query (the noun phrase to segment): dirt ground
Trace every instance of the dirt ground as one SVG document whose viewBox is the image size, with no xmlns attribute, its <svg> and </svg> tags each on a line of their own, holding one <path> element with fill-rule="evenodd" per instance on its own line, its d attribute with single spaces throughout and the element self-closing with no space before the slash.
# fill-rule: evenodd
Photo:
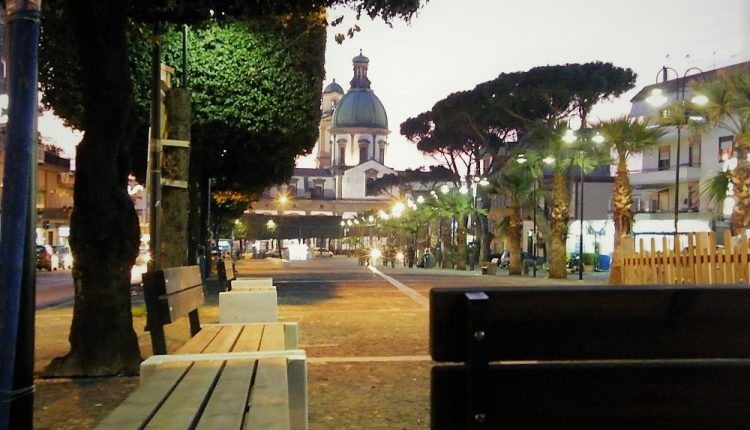
<svg viewBox="0 0 750 430">
<path fill-rule="evenodd" d="M 420 296 L 410 297 L 351 259 L 337 258 L 294 265 L 275 260 L 240 260 L 237 268 L 240 275 L 272 276 L 278 289 L 279 320 L 299 322 L 300 348 L 307 350 L 308 363 L 309 429 L 314 430 L 346 429 L 429 429 L 429 391 L 431 362 L 428 355 L 428 311 L 425 299 L 434 285 L 548 285 L 567 281 L 524 277 L 481 276 L 477 273 L 421 269 L 398 268 L 388 271 Z M 138 386 L 138 377 L 111 377 L 92 379 L 36 379 L 35 412 L 34 423 L 37 430 L 91 429 L 98 423 Z M 67 339 L 73 310 L 69 306 L 37 311 L 35 371 L 40 372 L 52 358 L 67 353 L 69 346 Z M 149 336 L 144 330 L 145 321 L 141 295 L 136 291 L 134 297 L 134 324 L 144 359 L 152 354 Z M 202 323 L 218 323 L 218 293 L 215 281 L 207 283 L 206 304 L 199 310 Z M 173 351 L 186 342 L 189 335 L 187 317 L 166 327 L 167 350 Z M 607 277 L 588 275 L 586 283 L 603 283 Z"/>
<path fill-rule="evenodd" d="M 431 364 L 428 357 L 428 311 L 384 282 L 363 289 L 361 285 L 321 289 L 313 293 L 279 288 L 279 320 L 300 322 L 300 346 L 308 354 L 309 429 L 429 429 L 429 375 Z M 34 428 L 40 430 L 91 429 L 138 387 L 138 377 L 110 377 L 86 379 L 36 379 Z M 65 354 L 69 347 L 67 339 L 72 311 L 70 307 L 37 311 L 37 346 L 35 369 L 38 374 L 53 357 Z M 138 297 L 134 297 L 134 324 L 144 358 L 151 355 L 150 339 L 143 329 L 145 320 Z M 166 327 L 168 349 L 172 350 L 186 341 L 189 332 L 186 319 Z M 209 293 L 206 304 L 200 310 L 201 323 L 218 322 L 217 297 Z"/>
</svg>

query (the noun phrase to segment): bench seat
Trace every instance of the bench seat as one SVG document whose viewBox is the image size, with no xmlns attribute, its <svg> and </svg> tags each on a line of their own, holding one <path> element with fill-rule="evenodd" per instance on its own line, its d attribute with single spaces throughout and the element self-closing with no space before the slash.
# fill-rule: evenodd
<svg viewBox="0 0 750 430">
<path fill-rule="evenodd" d="M 200 324 L 197 308 L 205 302 L 198 266 L 190 266 L 150 272 L 144 275 L 144 295 L 147 308 L 147 325 L 155 354 L 141 364 L 141 385 L 96 428 L 103 429 L 280 429 L 307 430 L 307 372 L 305 351 L 298 349 L 298 323 Z M 171 354 L 167 354 L 164 326 L 186 315 L 190 321 L 191 339 Z"/>
</svg>

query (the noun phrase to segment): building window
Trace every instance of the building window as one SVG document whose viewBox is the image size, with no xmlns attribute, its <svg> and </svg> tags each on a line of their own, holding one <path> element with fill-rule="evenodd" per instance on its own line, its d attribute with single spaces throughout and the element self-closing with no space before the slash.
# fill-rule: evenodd
<svg viewBox="0 0 750 430">
<path fill-rule="evenodd" d="M 339 157 L 338 164 L 343 166 L 345 163 L 345 146 L 340 146 L 339 149 Z"/>
<path fill-rule="evenodd" d="M 312 190 L 312 197 L 315 198 L 323 198 L 324 196 L 323 186 L 321 185 L 315 185 L 315 186 Z"/>
<path fill-rule="evenodd" d="M 385 156 L 385 148 L 381 146 L 380 148 L 379 155 L 379 159 L 382 164 L 385 164 L 384 158 Z"/>
<path fill-rule="evenodd" d="M 688 162 L 690 167 L 700 167 L 701 157 L 701 135 L 697 134 L 691 137 L 689 141 L 689 158 Z"/>
<path fill-rule="evenodd" d="M 665 212 L 670 210 L 670 203 L 669 192 L 668 190 L 665 190 L 658 192 L 658 206 L 657 210 L 661 212 Z"/>
<path fill-rule="evenodd" d="M 662 146 L 659 147 L 658 170 L 670 170 L 670 146 Z"/>
<path fill-rule="evenodd" d="M 359 144 L 359 163 L 361 164 L 369 160 L 368 154 L 368 150 L 369 142 L 367 141 L 360 141 Z"/>
<path fill-rule="evenodd" d="M 366 196 L 376 196 L 377 194 L 374 189 L 374 185 L 376 178 L 374 177 L 368 177 L 366 180 Z"/>
<path fill-rule="evenodd" d="M 725 161 L 732 158 L 733 154 L 734 140 L 734 136 L 723 136 L 719 138 L 719 162 Z"/>
<path fill-rule="evenodd" d="M 297 188 L 296 184 L 294 185 L 291 184 L 287 186 L 287 192 L 290 197 L 296 197 L 297 195 Z"/>
</svg>

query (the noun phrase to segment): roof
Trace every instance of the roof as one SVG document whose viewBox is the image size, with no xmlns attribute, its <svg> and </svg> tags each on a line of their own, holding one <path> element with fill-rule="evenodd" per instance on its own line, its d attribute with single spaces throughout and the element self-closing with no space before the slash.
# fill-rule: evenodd
<svg viewBox="0 0 750 430">
<path fill-rule="evenodd" d="M 332 177 L 330 170 L 323 168 L 295 168 L 293 172 L 293 176 L 312 177 Z"/>
<path fill-rule="evenodd" d="M 704 72 L 696 68 L 692 68 L 698 71 L 698 73 L 685 76 L 663 82 L 659 82 L 644 87 L 629 101 L 634 102 L 644 100 L 650 95 L 653 89 L 657 88 L 661 89 L 664 93 L 675 93 L 680 89 L 692 82 L 698 81 L 715 79 L 720 72 L 739 70 L 745 70 L 750 71 L 750 62 L 745 62 L 725 67 Z M 662 76 L 660 72 L 660 77 Z"/>
<path fill-rule="evenodd" d="M 333 78 L 333 82 L 327 85 L 324 90 L 323 93 L 337 93 L 344 94 L 344 90 Z"/>
<path fill-rule="evenodd" d="M 382 103 L 370 88 L 352 88 L 339 102 L 334 112 L 332 124 L 332 128 L 345 128 L 347 127 L 388 129 L 388 124 L 387 115 L 384 107 Z"/>
</svg>

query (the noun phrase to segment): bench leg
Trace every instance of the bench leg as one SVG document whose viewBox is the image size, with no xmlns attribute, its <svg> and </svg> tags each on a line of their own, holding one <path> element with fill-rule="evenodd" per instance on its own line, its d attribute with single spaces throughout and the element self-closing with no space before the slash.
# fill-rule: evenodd
<svg viewBox="0 0 750 430">
<path fill-rule="evenodd" d="M 199 317 L 197 308 L 188 313 L 189 320 L 190 326 L 191 336 L 195 336 L 201 329 Z"/>
<path fill-rule="evenodd" d="M 167 354 L 167 351 L 164 333 L 163 325 L 157 324 L 153 324 L 149 329 L 151 340 L 153 352 L 154 355 L 163 355 Z"/>
<path fill-rule="evenodd" d="M 287 363 L 289 398 L 290 426 L 290 430 L 308 430 L 307 376 L 307 362 L 305 358 L 290 358 Z"/>
</svg>

